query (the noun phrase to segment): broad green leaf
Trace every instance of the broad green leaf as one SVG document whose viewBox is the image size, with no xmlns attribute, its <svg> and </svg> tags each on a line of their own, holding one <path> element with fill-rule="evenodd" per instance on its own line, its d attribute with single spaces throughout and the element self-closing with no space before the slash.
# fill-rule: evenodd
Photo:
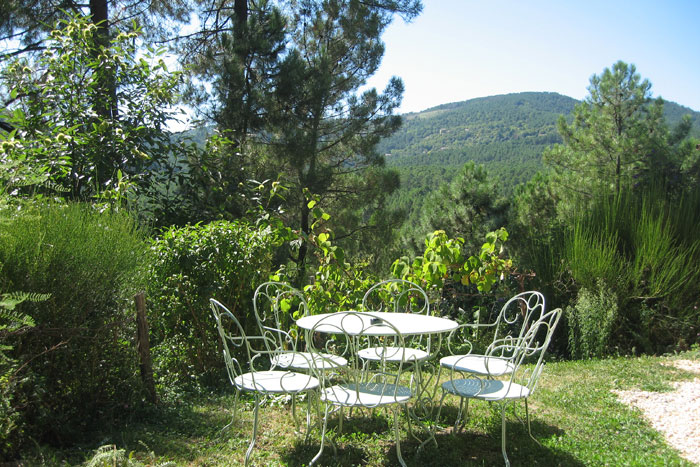
<svg viewBox="0 0 700 467">
<path fill-rule="evenodd" d="M 280 310 L 286 313 L 288 313 L 291 308 L 291 303 L 289 299 L 285 298 L 281 300 L 280 299 L 279 306 Z"/>
</svg>

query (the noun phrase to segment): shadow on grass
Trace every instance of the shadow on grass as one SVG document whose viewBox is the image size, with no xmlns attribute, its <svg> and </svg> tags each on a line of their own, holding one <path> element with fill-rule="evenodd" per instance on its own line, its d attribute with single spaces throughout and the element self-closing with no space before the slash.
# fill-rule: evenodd
<svg viewBox="0 0 700 467">
<path fill-rule="evenodd" d="M 346 410 L 343 417 L 342 432 L 338 435 L 339 423 L 338 413 L 331 415 L 328 422 L 323 453 L 316 465 L 325 466 L 351 466 L 366 465 L 372 455 L 370 447 L 378 447 L 384 444 L 382 438 L 393 435 L 392 427 L 386 414 L 380 409 L 375 412 L 364 409 L 355 409 L 351 414 Z M 281 455 L 282 460 L 290 467 L 307 465 L 310 460 L 316 455 L 320 447 L 320 431 L 316 430 L 311 433 L 308 443 L 296 442 L 292 450 Z"/>
<path fill-rule="evenodd" d="M 408 453 L 410 448 L 416 454 L 412 462 L 407 462 L 409 466 L 452 466 L 475 465 L 504 465 L 501 449 L 501 420 L 499 415 L 489 424 L 486 432 L 475 431 L 467 424 L 463 431 L 455 433 L 452 426 L 436 433 L 437 449 L 434 443 L 429 443 L 420 451 L 416 442 L 407 442 L 402 445 Z M 586 464 L 562 450 L 543 445 L 530 438 L 526 426 L 516 420 L 506 419 L 506 451 L 511 465 L 574 466 L 582 466 Z M 531 426 L 534 439 L 543 440 L 564 434 L 559 428 L 539 421 L 532 421 Z"/>
<path fill-rule="evenodd" d="M 171 405 L 143 406 L 126 413 L 120 418 L 104 421 L 101 426 L 70 447 L 54 447 L 50 445 L 35 443 L 34 447 L 22 453 L 18 465 L 79 465 L 94 455 L 98 446 L 113 445 L 138 459 L 150 462 L 151 458 L 163 456 L 178 463 L 196 457 L 204 444 L 221 441 L 220 429 L 230 421 L 231 413 L 218 407 L 214 409 L 202 410 L 203 405 L 191 402 Z"/>
<path fill-rule="evenodd" d="M 199 445 L 205 442 L 218 441 L 231 435 L 230 429 L 228 433 L 222 433 L 221 429 L 231 421 L 231 413 L 223 410 L 215 411 L 203 411 L 187 405 L 153 407 L 148 413 L 142 413 L 138 420 L 118 427 L 118 439 L 110 440 L 121 447 L 139 450 L 147 447 L 157 455 L 186 459 L 195 456 Z"/>
<path fill-rule="evenodd" d="M 485 433 L 470 428 L 469 423 L 460 433 L 453 433 L 453 428 L 439 429 L 436 434 L 437 447 L 431 441 L 420 449 L 420 442 L 407 435 L 404 423 L 401 432 L 401 448 L 402 456 L 409 467 L 426 466 L 443 467 L 473 465 L 499 466 L 504 464 L 501 449 L 501 417 L 490 417 Z M 326 445 L 322 457 L 316 465 L 325 466 L 351 466 L 366 465 L 399 466 L 393 431 L 386 420 L 374 420 L 369 417 L 361 420 L 345 420 L 343 433 L 339 436 L 332 431 L 330 435 L 338 447 L 335 453 L 330 445 Z M 529 437 L 526 426 L 516 419 L 506 419 L 507 439 L 506 449 L 511 465 L 572 466 L 584 466 L 583 462 L 564 451 L 540 444 Z M 321 444 L 312 436 L 309 443 L 296 443 L 293 449 L 282 456 L 283 461 L 290 467 L 307 465 L 317 452 Z M 531 421 L 532 433 L 536 439 L 543 440 L 560 436 L 564 432 L 557 427 L 538 421 Z M 427 439 L 427 433 L 419 428 L 414 432 L 423 439 Z M 386 431 L 381 432 L 383 423 Z"/>
<path fill-rule="evenodd" d="M 134 450 L 137 459 L 151 465 L 167 459 L 178 465 L 238 465 L 242 460 L 252 429 L 250 404 L 244 403 L 234 426 L 223 434 L 220 429 L 230 422 L 230 397 L 213 397 L 203 402 L 157 407 L 141 412 L 139 417 L 111 427 L 80 447 L 70 455 L 64 451 L 61 458 L 72 465 L 83 462 L 87 455 L 100 445 L 113 443 L 129 452 Z M 462 432 L 454 434 L 451 423 L 457 415 L 457 407 L 446 405 L 442 411 L 436 436 L 438 447 L 431 443 L 419 450 L 421 443 L 408 434 L 405 415 L 400 416 L 401 453 L 409 467 L 425 466 L 503 465 L 501 450 L 501 411 L 484 408 L 475 412 Z M 333 415 L 328 422 L 328 436 L 338 450 L 328 443 L 317 466 L 398 466 L 391 411 L 376 410 L 344 413 L 342 433 L 338 433 L 338 414 Z M 318 451 L 320 446 L 320 430 L 314 427 L 307 442 L 295 430 L 287 407 L 266 407 L 261 415 L 260 430 L 252 461 L 257 465 L 284 465 L 289 467 L 306 466 Z M 540 445 L 530 438 L 526 427 L 509 413 L 507 420 L 507 452 L 512 465 L 584 465 L 577 458 L 552 446 L 550 441 L 564 434 L 559 428 L 537 420 L 532 421 L 533 436 L 549 446 Z M 413 431 L 421 440 L 427 438 L 426 425 L 414 424 Z"/>
</svg>

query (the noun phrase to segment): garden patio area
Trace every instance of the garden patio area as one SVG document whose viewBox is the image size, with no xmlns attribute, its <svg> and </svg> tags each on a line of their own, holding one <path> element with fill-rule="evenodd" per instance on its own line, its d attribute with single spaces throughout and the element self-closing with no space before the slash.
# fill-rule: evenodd
<svg viewBox="0 0 700 467">
<path fill-rule="evenodd" d="M 699 374 L 672 366 L 673 361 L 700 361 L 700 352 L 696 350 L 666 357 L 617 358 L 602 360 L 547 363 L 536 392 L 530 401 L 532 431 L 539 444 L 530 439 L 526 428 L 511 412 L 508 416 L 508 446 L 511 465 L 694 465 L 664 440 L 663 434 L 653 428 L 640 411 L 621 402 L 615 391 L 650 391 L 669 401 L 674 389 L 673 382 L 698 382 Z M 252 399 L 244 399 L 239 419 L 229 431 L 220 431 L 230 420 L 233 397 L 231 391 L 214 394 L 198 394 L 173 405 L 157 407 L 124 425 L 108 427 L 80 450 L 59 451 L 37 448 L 26 461 L 49 464 L 80 463 L 94 455 L 95 443 L 114 446 L 106 449 L 102 460 L 120 456 L 132 459 L 122 465 L 242 465 L 252 426 Z M 500 413 L 496 405 L 474 402 L 470 405 L 470 417 L 463 432 L 456 435 L 452 433 L 452 425 L 457 409 L 457 400 L 450 399 L 442 414 L 436 436 L 438 448 L 430 444 L 418 452 L 418 443 L 408 436 L 404 425 L 401 442 L 405 460 L 411 466 L 503 465 L 500 449 Z M 378 412 L 372 417 L 354 416 L 345 420 L 342 436 L 331 435 L 338 447 L 337 456 L 328 448 L 318 465 L 338 465 L 395 466 L 397 462 L 390 417 Z M 288 405 L 273 404 L 262 407 L 258 443 L 252 459 L 254 465 L 305 466 L 319 449 L 318 430 L 313 431 L 308 443 L 303 443 L 303 436 L 295 435 Z M 692 415 L 686 411 L 684 419 L 691 419 Z M 522 414 L 522 403 L 517 409 Z"/>
</svg>

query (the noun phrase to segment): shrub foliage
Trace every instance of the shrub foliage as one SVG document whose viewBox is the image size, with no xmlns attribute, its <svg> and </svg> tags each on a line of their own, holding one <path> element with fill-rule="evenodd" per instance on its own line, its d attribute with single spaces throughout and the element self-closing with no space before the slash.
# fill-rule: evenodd
<svg viewBox="0 0 700 467">
<path fill-rule="evenodd" d="M 154 361 L 160 382 L 167 385 L 201 381 L 213 376 L 218 377 L 226 373 L 216 370 L 222 368 L 223 361 L 218 351 L 218 338 L 209 307 L 209 298 L 216 298 L 227 306 L 248 329 L 254 324 L 252 298 L 255 288 L 269 276 L 274 248 L 280 242 L 276 231 L 269 227 L 259 227 L 238 219 L 234 222 L 222 221 L 167 229 L 160 238 L 152 242 L 153 257 L 149 269 L 149 317 Z"/>
<path fill-rule="evenodd" d="M 146 244 L 129 216 L 120 212 L 99 212 L 81 204 L 39 206 L 12 214 L 5 212 L 0 227 L 0 289 L 51 294 L 47 300 L 20 304 L 21 311 L 33 320 L 34 326 L 6 336 L 6 344 L 12 347 L 8 354 L 18 364 L 2 383 L 5 389 L 12 390 L 12 426 L 2 431 L 6 445 L 16 447 L 19 439 L 29 436 L 60 444 L 72 442 L 98 421 L 115 414 L 141 398 L 133 339 L 135 334 L 131 298 L 139 286 L 140 263 L 146 250 Z M 4 416 L 0 424 L 11 423 Z"/>
</svg>

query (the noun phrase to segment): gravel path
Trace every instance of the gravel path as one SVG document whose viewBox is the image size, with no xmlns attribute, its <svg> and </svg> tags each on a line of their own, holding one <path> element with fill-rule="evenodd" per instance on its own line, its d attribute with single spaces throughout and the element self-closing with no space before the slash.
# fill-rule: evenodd
<svg viewBox="0 0 700 467">
<path fill-rule="evenodd" d="M 663 393 L 640 391 L 614 391 L 622 402 L 637 408 L 641 410 L 646 418 L 655 429 L 663 433 L 668 443 L 680 451 L 684 458 L 696 464 L 700 464 L 700 361 L 682 360 L 676 360 L 668 362 L 677 368 L 699 374 L 693 381 L 677 382 L 670 383 L 675 387 L 675 391 Z"/>
</svg>

